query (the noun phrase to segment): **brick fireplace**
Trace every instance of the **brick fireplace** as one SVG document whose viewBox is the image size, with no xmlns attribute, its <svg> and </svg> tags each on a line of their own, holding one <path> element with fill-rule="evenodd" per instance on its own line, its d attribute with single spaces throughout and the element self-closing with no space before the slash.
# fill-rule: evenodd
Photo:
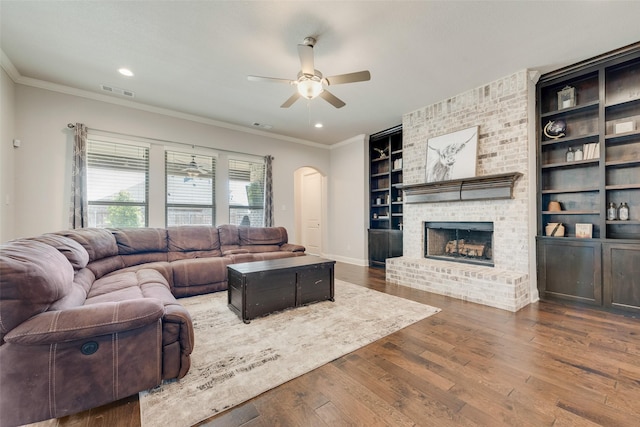
<svg viewBox="0 0 640 427">
<path fill-rule="evenodd" d="M 437 200 L 415 198 L 413 204 L 405 189 L 404 210 L 403 257 L 387 259 L 386 278 L 390 282 L 512 311 L 516 311 L 538 298 L 531 272 L 535 270 L 535 245 L 532 241 L 534 231 L 535 191 L 530 189 L 535 162 L 535 151 L 530 143 L 533 105 L 535 98 L 535 85 L 527 69 L 403 116 L 403 165 L 404 185 L 409 187 L 425 183 L 427 139 L 478 125 L 477 177 L 516 174 L 509 197 L 483 199 Z M 426 257 L 427 224 L 441 224 L 450 222 L 491 224 L 492 234 L 490 246 L 491 260 L 485 263 L 453 262 L 441 256 Z"/>
</svg>

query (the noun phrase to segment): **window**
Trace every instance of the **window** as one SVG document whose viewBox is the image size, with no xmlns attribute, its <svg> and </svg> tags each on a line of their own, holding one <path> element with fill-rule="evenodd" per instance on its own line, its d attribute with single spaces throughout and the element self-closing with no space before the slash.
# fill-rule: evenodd
<svg viewBox="0 0 640 427">
<path fill-rule="evenodd" d="M 124 143 L 95 140 L 90 137 L 87 142 L 87 196 L 89 212 L 89 227 L 147 227 L 148 216 L 149 147 Z"/>
<path fill-rule="evenodd" d="M 185 225 L 215 225 L 215 158 L 210 156 L 165 151 L 166 200 L 166 226 Z"/>
<path fill-rule="evenodd" d="M 264 194 L 265 166 L 264 162 L 255 162 L 244 160 L 229 159 L 229 223 L 239 225 L 248 225 L 258 227 L 263 226 L 264 222 Z"/>
</svg>

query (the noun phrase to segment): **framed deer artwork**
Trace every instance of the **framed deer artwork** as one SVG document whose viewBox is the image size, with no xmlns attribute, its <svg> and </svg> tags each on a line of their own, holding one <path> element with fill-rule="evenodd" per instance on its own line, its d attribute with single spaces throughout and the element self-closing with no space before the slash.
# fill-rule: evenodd
<svg viewBox="0 0 640 427">
<path fill-rule="evenodd" d="M 476 176 L 477 151 L 478 133 L 478 126 L 474 126 L 466 129 L 440 136 L 428 139 L 427 143 L 426 164 L 426 183 L 451 180 L 472 177 Z"/>
</svg>

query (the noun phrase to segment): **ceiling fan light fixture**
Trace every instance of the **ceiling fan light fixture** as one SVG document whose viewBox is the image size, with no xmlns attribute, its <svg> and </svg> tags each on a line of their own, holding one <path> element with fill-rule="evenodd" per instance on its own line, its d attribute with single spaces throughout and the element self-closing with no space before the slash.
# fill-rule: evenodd
<svg viewBox="0 0 640 427">
<path fill-rule="evenodd" d="M 286 83 L 296 87 L 296 91 L 279 107 L 284 108 L 288 108 L 300 98 L 305 98 L 309 100 L 319 97 L 323 99 L 337 109 L 346 106 L 345 102 L 340 99 L 327 90 L 325 90 L 325 86 L 366 81 L 371 80 L 370 72 L 366 70 L 362 71 L 344 74 L 334 75 L 330 77 L 324 78 L 321 72 L 314 68 L 314 56 L 313 51 L 316 40 L 312 37 L 308 37 L 304 39 L 303 44 L 298 44 L 298 54 L 300 61 L 301 68 L 295 80 L 289 80 L 280 78 L 276 78 L 255 76 L 248 76 L 248 80 L 253 81 L 260 81 Z"/>
<path fill-rule="evenodd" d="M 297 86 L 298 93 L 302 96 L 308 99 L 312 99 L 316 97 L 322 93 L 324 89 L 321 81 L 317 76 L 311 77 L 304 76 L 298 81 Z"/>
<path fill-rule="evenodd" d="M 195 159 L 195 155 L 192 155 L 192 159 L 189 163 L 186 168 L 181 171 L 185 172 L 189 178 L 195 178 L 201 175 L 201 174 L 205 174 L 208 172 L 205 170 L 201 169 Z"/>
</svg>

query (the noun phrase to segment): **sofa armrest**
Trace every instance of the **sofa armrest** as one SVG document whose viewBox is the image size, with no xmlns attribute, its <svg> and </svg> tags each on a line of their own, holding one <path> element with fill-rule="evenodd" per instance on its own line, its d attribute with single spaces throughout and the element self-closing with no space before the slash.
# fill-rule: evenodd
<svg viewBox="0 0 640 427">
<path fill-rule="evenodd" d="M 304 246 L 295 244 L 286 243 L 280 246 L 282 251 L 295 252 L 305 252 L 306 248 Z"/>
<path fill-rule="evenodd" d="M 195 340 L 191 317 L 188 311 L 181 304 L 170 304 L 165 307 L 165 314 L 163 320 L 166 325 L 174 325 L 178 327 L 180 332 L 178 335 L 182 352 L 188 355 L 192 352 Z"/>
<path fill-rule="evenodd" d="M 9 332 L 4 338 L 6 342 L 24 345 L 34 345 L 49 344 L 79 340 L 135 329 L 153 323 L 162 317 L 164 313 L 164 307 L 160 300 L 152 298 L 141 298 L 139 299 L 116 302 L 107 302 L 75 307 L 66 310 L 45 312 L 32 317 Z"/>
</svg>

